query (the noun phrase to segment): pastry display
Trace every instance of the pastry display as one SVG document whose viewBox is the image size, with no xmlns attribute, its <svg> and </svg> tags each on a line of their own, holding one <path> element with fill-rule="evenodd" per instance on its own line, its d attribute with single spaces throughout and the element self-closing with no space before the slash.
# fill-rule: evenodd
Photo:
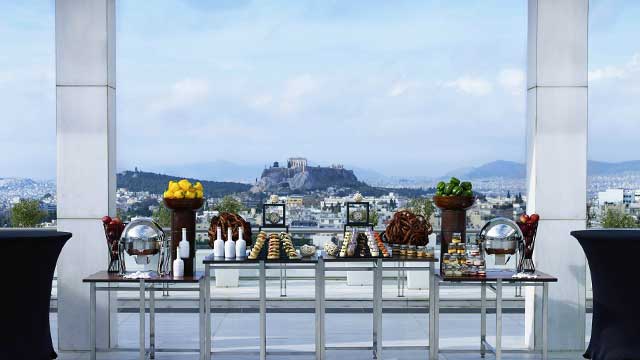
<svg viewBox="0 0 640 360">
<path fill-rule="evenodd" d="M 382 253 L 383 257 L 390 257 L 390 256 L 389 252 L 384 243 L 379 233 L 378 232 L 374 232 L 373 235 L 377 246 L 381 253 Z"/>
<path fill-rule="evenodd" d="M 280 238 L 282 242 L 283 250 L 284 254 L 290 259 L 299 259 L 300 257 L 294 247 L 292 239 L 290 234 L 283 232 L 280 234 Z"/>
<path fill-rule="evenodd" d="M 270 260 L 276 260 L 280 258 L 280 238 L 278 234 L 273 233 L 269 235 L 268 246 L 267 259 Z"/>
<path fill-rule="evenodd" d="M 348 248 L 351 242 L 352 234 L 353 233 L 349 232 L 344 235 L 344 236 L 339 255 L 341 257 L 346 257 L 347 255 Z M 355 252 L 355 249 L 352 250 Z"/>
<path fill-rule="evenodd" d="M 300 247 L 300 252 L 303 257 L 308 257 L 312 256 L 316 254 L 316 246 L 312 245 L 305 244 Z"/>
<path fill-rule="evenodd" d="M 216 229 L 220 226 L 222 239 L 226 241 L 227 239 L 228 228 L 232 229 L 233 238 L 239 238 L 239 228 L 243 228 L 243 234 L 248 246 L 250 246 L 252 241 L 251 224 L 243 219 L 240 215 L 233 213 L 223 212 L 212 218 L 208 232 L 209 238 L 209 244 L 212 249 L 214 246 L 214 242 L 217 238 L 217 233 Z"/>
<path fill-rule="evenodd" d="M 328 241 L 330 242 L 325 243 L 323 248 L 328 255 L 333 256 L 337 256 L 339 252 L 338 246 L 334 243 L 332 241 Z"/>
<path fill-rule="evenodd" d="M 364 258 L 364 257 L 368 258 L 373 256 L 369 246 L 369 239 L 366 233 L 361 232 L 357 233 L 356 240 L 355 248 L 352 256 Z"/>
<path fill-rule="evenodd" d="M 481 277 L 486 276 L 486 266 L 485 261 L 482 257 L 477 244 L 466 244 L 462 243 L 460 234 L 455 233 L 452 238 L 452 243 L 449 247 L 447 253 L 443 254 L 442 262 L 443 270 L 443 274 L 450 277 L 469 276 L 477 276 Z"/>
<path fill-rule="evenodd" d="M 371 256 L 375 257 L 379 257 L 380 251 L 378 245 L 376 244 L 374 236 L 372 231 L 368 231 L 366 234 L 369 248 L 371 253 Z"/>
<path fill-rule="evenodd" d="M 255 245 L 254 245 L 249 254 L 248 259 L 255 260 L 259 257 L 263 247 L 267 238 L 267 234 L 263 231 L 261 231 L 257 236 Z"/>
<path fill-rule="evenodd" d="M 386 229 L 385 233 L 388 243 L 393 244 L 423 246 L 427 244 L 429 235 L 432 233 L 432 226 L 423 216 L 414 214 L 407 210 L 402 210 L 395 213 L 392 219 Z"/>
</svg>

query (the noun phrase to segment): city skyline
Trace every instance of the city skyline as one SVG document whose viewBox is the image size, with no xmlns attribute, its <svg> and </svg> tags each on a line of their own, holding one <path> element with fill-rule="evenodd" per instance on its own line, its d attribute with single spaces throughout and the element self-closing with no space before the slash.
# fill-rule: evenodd
<svg viewBox="0 0 640 360">
<path fill-rule="evenodd" d="M 195 1 L 157 1 L 152 8 L 135 1 L 120 1 L 118 8 L 118 77 L 117 81 L 118 169 L 175 167 L 186 162 L 197 163 L 224 160 L 243 165 L 263 165 L 299 153 L 320 164 L 337 162 L 398 176 L 437 176 L 460 167 L 476 166 L 497 159 L 524 162 L 526 2 L 472 1 L 457 3 L 401 1 L 392 5 L 382 2 L 304 2 L 286 3 L 251 1 L 216 2 L 216 6 Z M 7 118 L 0 147 L 7 156 L 0 160 L 4 177 L 55 178 L 55 79 L 53 1 L 30 2 L 1 4 L 3 38 L 0 44 L 4 57 L 0 57 L 0 101 Z M 628 47 L 640 27 L 634 20 L 640 13 L 639 3 L 591 0 L 590 39 L 589 158 L 608 161 L 634 160 L 636 145 L 634 136 L 640 128 L 637 118 L 640 108 L 635 99 L 640 91 L 640 48 Z"/>
</svg>

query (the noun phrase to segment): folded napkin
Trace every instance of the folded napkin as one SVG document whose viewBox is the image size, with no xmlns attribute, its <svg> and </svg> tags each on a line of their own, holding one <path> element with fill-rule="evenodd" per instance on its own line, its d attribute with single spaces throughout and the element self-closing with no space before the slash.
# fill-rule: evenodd
<svg viewBox="0 0 640 360">
<path fill-rule="evenodd" d="M 521 279 L 534 279 L 538 277 L 538 275 L 529 273 L 517 273 L 513 275 L 512 278 Z"/>
<path fill-rule="evenodd" d="M 153 276 L 152 275 L 150 271 L 136 271 L 136 272 L 128 274 L 123 275 L 123 278 L 128 279 L 149 279 Z"/>
</svg>

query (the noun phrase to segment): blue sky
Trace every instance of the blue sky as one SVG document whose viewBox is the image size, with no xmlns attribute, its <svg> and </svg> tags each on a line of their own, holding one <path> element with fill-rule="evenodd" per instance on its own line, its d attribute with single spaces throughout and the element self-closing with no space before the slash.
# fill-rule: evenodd
<svg viewBox="0 0 640 360">
<path fill-rule="evenodd" d="M 454 168 L 470 166 L 497 159 L 524 161 L 526 38 L 526 1 L 308 1 L 234 1 L 156 0 L 152 2 L 117 0 L 117 80 L 118 168 L 158 169 L 219 160 L 259 166 L 297 154 L 324 165 L 339 162 L 391 175 L 414 176 L 439 175 Z M 0 2 L 0 105 L 6 118 L 0 137 L 0 151 L 11 156 L 0 158 L 0 177 L 19 176 L 46 178 L 55 177 L 55 78 L 53 1 Z M 590 85 L 590 158 L 613 161 L 638 159 L 640 60 L 639 29 L 640 1 L 591 1 L 589 57 Z"/>
</svg>

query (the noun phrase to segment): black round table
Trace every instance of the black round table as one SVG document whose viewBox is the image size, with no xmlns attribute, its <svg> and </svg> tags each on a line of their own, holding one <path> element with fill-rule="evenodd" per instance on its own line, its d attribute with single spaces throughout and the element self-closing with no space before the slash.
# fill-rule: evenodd
<svg viewBox="0 0 640 360">
<path fill-rule="evenodd" d="M 2 302 L 0 333 L 0 359 L 22 359 L 35 360 L 56 358 L 50 334 L 49 313 L 52 282 L 57 260 L 64 245 L 72 235 L 71 233 L 45 230 L 0 230 L 0 264 L 2 271 L 1 292 Z"/>
<path fill-rule="evenodd" d="M 584 251 L 590 268 L 593 292 L 593 317 L 590 343 L 584 355 L 585 358 L 597 360 L 625 360 L 640 359 L 640 293 L 637 256 L 640 252 L 640 230 L 585 230 L 570 232 L 578 240 Z"/>
</svg>

